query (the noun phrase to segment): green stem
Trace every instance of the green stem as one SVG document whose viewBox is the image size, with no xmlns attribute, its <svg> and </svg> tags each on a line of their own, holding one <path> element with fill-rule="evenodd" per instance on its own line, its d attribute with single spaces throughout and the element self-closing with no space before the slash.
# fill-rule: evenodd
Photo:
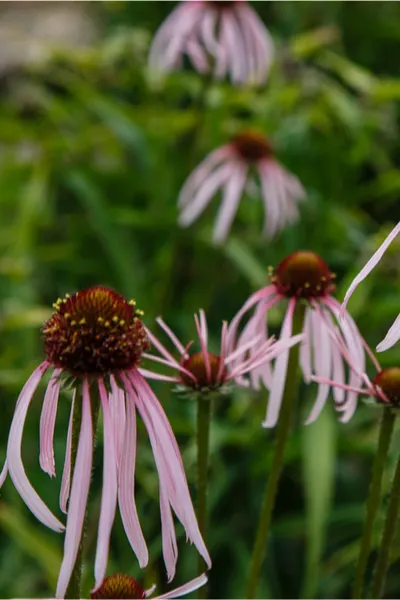
<svg viewBox="0 0 400 600">
<path fill-rule="evenodd" d="M 379 508 L 382 480 L 384 467 L 390 444 L 395 420 L 395 416 L 390 409 L 383 409 L 383 413 L 380 428 L 377 451 L 374 460 L 366 507 L 366 513 L 363 532 L 360 547 L 352 596 L 353 599 L 358 599 L 362 597 L 363 586 L 366 568 L 371 548 L 374 522 Z"/>
<path fill-rule="evenodd" d="M 387 511 L 386 518 L 374 573 L 372 585 L 372 597 L 377 599 L 382 597 L 384 590 L 386 575 L 390 562 L 390 556 L 391 546 L 396 532 L 400 506 L 400 458 L 397 464 L 392 486 L 389 503 Z"/>
<path fill-rule="evenodd" d="M 82 417 L 82 388 L 80 385 L 76 391 L 74 406 L 72 429 L 71 452 L 71 482 L 72 480 L 75 466 L 78 447 Z M 81 584 L 82 564 L 83 542 L 86 528 L 87 512 L 84 521 L 83 529 L 79 547 L 76 560 L 68 586 L 65 597 L 67 599 L 72 599 L 81 598 Z M 97 383 L 91 390 L 91 408 L 93 428 L 93 446 L 95 443 L 95 434 L 100 404 Z"/>
<path fill-rule="evenodd" d="M 212 399 L 199 395 L 197 399 L 197 515 L 199 527 L 201 533 L 204 541 L 206 544 L 207 524 L 207 513 L 208 477 L 209 455 L 210 428 L 212 408 Z M 206 586 L 203 586 L 198 593 L 200 598 L 206 598 Z M 201 574 L 204 570 L 204 562 L 201 556 L 199 556 L 199 571 Z"/>
<path fill-rule="evenodd" d="M 276 433 L 275 444 L 271 467 L 262 503 L 256 536 L 253 549 L 246 597 L 250 599 L 255 598 L 259 581 L 260 574 L 270 529 L 272 515 L 274 507 L 276 494 L 281 473 L 283 467 L 285 450 L 291 429 L 293 412 L 299 384 L 298 372 L 299 354 L 299 344 L 295 344 L 290 351 L 285 386 Z M 301 332 L 303 327 L 305 306 L 299 301 L 296 305 L 293 321 L 293 336 Z"/>
</svg>

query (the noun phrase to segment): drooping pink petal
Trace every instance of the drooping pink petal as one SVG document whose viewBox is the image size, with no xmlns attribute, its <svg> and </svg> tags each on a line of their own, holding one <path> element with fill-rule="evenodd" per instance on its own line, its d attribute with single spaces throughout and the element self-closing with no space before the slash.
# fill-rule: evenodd
<svg viewBox="0 0 400 600">
<path fill-rule="evenodd" d="M 178 6 L 168 17 L 161 26 L 154 37 L 149 55 L 149 66 L 156 71 L 168 71 L 174 67 L 180 54 L 184 53 L 187 36 L 194 28 L 203 10 L 200 4 L 190 2 L 186 2 Z"/>
<path fill-rule="evenodd" d="M 303 330 L 304 338 L 301 344 L 299 354 L 300 352 L 300 364 L 304 379 L 307 384 L 310 380 L 312 372 L 312 350 L 311 337 L 312 333 L 311 326 L 311 310 L 308 306 L 305 311 L 304 320 Z"/>
<path fill-rule="evenodd" d="M 179 217 L 179 224 L 184 227 L 191 225 L 200 215 L 205 209 L 211 201 L 218 189 L 224 187 L 229 179 L 232 177 L 236 170 L 237 166 L 234 162 L 229 162 L 220 167 L 211 174 L 209 176 L 203 183 L 191 200 L 182 210 Z"/>
<path fill-rule="evenodd" d="M 265 421 L 261 424 L 266 428 L 274 427 L 278 421 L 286 379 L 286 375 L 289 357 L 289 348 L 278 356 L 272 377 L 271 389 L 270 391 Z M 289 300 L 288 308 L 282 325 L 280 338 L 282 341 L 292 336 L 293 317 L 296 301 L 294 297 Z"/>
<path fill-rule="evenodd" d="M 60 381 L 59 377 L 62 369 L 56 369 L 53 373 L 52 377 L 47 387 L 43 403 L 40 422 L 40 451 L 39 460 L 42 470 L 50 475 L 50 477 L 55 476 L 55 467 L 53 443 L 55 422 L 57 412 L 58 400 L 60 388 Z"/>
<path fill-rule="evenodd" d="M 272 62 L 274 57 L 274 47 L 272 39 L 267 29 L 264 24 L 254 11 L 245 1 L 236 6 L 239 17 L 238 19 L 244 29 L 249 29 L 249 33 L 253 38 L 256 45 L 256 59 L 258 63 L 258 68 L 254 75 L 251 73 L 254 83 L 264 83 L 266 79 Z"/>
<path fill-rule="evenodd" d="M 5 461 L 2 470 L 0 474 L 0 488 L 1 488 L 5 481 L 8 473 L 8 468 L 7 461 Z"/>
<path fill-rule="evenodd" d="M 242 45 L 242 37 L 238 31 L 237 25 L 230 11 L 223 11 L 221 18 L 221 36 L 224 36 L 224 42 L 226 46 L 228 58 L 230 65 L 230 71 L 232 82 L 236 84 L 245 83 L 247 76 L 245 60 L 245 56 Z"/>
<path fill-rule="evenodd" d="M 170 504 L 168 498 L 168 494 L 166 490 L 166 485 L 164 479 L 160 476 L 159 481 L 160 507 L 162 535 L 162 549 L 164 561 L 166 568 L 168 581 L 170 582 L 174 578 L 176 571 L 176 566 L 178 554 L 178 550 L 175 529 Z"/>
<path fill-rule="evenodd" d="M 224 189 L 223 199 L 219 211 L 213 234 L 213 239 L 214 243 L 220 244 L 226 239 L 237 211 L 244 189 L 247 176 L 247 166 L 243 166 L 238 164 L 237 169 L 232 175 L 231 179 L 227 183 Z"/>
<path fill-rule="evenodd" d="M 82 407 L 82 416 L 76 460 L 72 480 L 71 492 L 68 510 L 66 530 L 64 544 L 64 553 L 56 589 L 56 598 L 64 598 L 75 563 L 82 534 L 83 524 L 85 515 L 91 475 L 93 447 L 93 431 L 88 380 L 85 378 L 83 382 Z M 77 403 L 80 398 L 76 398 Z"/>
<path fill-rule="evenodd" d="M 117 500 L 117 466 L 116 449 L 114 437 L 114 430 L 108 398 L 107 390 L 102 379 L 98 379 L 98 385 L 103 415 L 104 447 L 103 468 L 103 484 L 100 515 L 98 531 L 98 537 L 96 549 L 95 566 L 95 590 L 101 585 L 106 573 L 107 564 L 111 531 L 115 516 Z"/>
<path fill-rule="evenodd" d="M 173 598 L 179 598 L 190 593 L 195 591 L 207 583 L 208 578 L 207 578 L 206 574 L 202 574 L 189 582 L 171 591 L 156 597 L 154 600 L 161 600 Z"/>
<path fill-rule="evenodd" d="M 366 264 L 360 272 L 354 279 L 346 293 L 343 303 L 341 307 L 341 315 L 343 315 L 346 308 L 348 302 L 351 296 L 360 283 L 366 278 L 373 269 L 379 262 L 387 249 L 391 243 L 400 232 L 400 221 L 394 228 L 381 245 Z"/>
<path fill-rule="evenodd" d="M 234 153 L 230 145 L 225 145 L 218 148 L 209 154 L 196 168 L 188 178 L 181 189 L 178 200 L 178 207 L 181 209 L 188 204 L 198 189 L 209 176 L 214 168 L 219 164 L 228 159 L 233 157 Z"/>
<path fill-rule="evenodd" d="M 128 391 L 126 397 L 126 404 L 125 408 L 126 414 L 125 429 L 123 433 L 123 437 L 124 443 L 118 475 L 118 501 L 122 520 L 126 534 L 134 552 L 138 559 L 140 567 L 143 568 L 147 565 L 149 556 L 146 544 L 140 524 L 135 501 L 135 474 L 136 452 L 137 435 L 136 430 L 136 414 L 134 401 Z"/>
<path fill-rule="evenodd" d="M 146 370 L 148 369 L 138 368 L 139 372 L 147 379 L 149 379 L 161 381 L 165 381 L 171 383 L 179 383 L 182 379 L 178 377 L 172 377 L 165 375 L 160 374 L 152 371 Z"/>
<path fill-rule="evenodd" d="M 123 451 L 125 426 L 126 422 L 125 401 L 125 396 L 123 391 L 117 384 L 113 375 L 110 376 L 111 392 L 109 395 L 109 401 L 111 414 L 114 430 L 114 438 L 116 453 L 117 467 L 120 467 Z"/>
<path fill-rule="evenodd" d="M 400 338 L 400 314 L 390 328 L 387 334 L 383 340 L 379 343 L 376 349 L 380 352 L 387 350 L 393 346 Z"/>
<path fill-rule="evenodd" d="M 319 313 L 317 304 L 315 301 L 317 308 L 310 314 L 312 325 L 312 339 L 314 358 L 315 372 L 316 376 L 327 379 L 331 376 L 331 368 L 332 364 L 331 353 L 331 340 L 325 322 Z M 316 400 L 309 416 L 306 421 L 306 425 L 312 423 L 318 418 L 326 403 L 329 393 L 329 386 L 321 383 L 318 387 L 318 391 Z"/>
<path fill-rule="evenodd" d="M 131 388 L 133 395 L 136 391 L 136 403 L 149 435 L 160 478 L 165 482 L 165 489 L 168 494 L 169 501 L 174 511 L 186 530 L 187 536 L 194 544 L 210 568 L 211 561 L 198 527 L 187 483 L 182 461 L 177 443 L 171 427 L 163 409 L 149 386 L 136 370 L 130 373 Z M 125 384 L 130 385 L 128 380 Z"/>
<path fill-rule="evenodd" d="M 72 440 L 72 433 L 73 419 L 76 390 L 74 390 L 70 413 L 68 429 L 67 436 L 65 456 L 61 487 L 60 492 L 60 509 L 65 513 L 67 513 L 67 504 L 69 496 L 70 491 L 71 473 L 71 462 Z"/>
<path fill-rule="evenodd" d="M 7 462 L 9 473 L 16 489 L 33 514 L 45 525 L 54 530 L 59 532 L 64 530 L 64 526 L 54 515 L 35 491 L 26 475 L 21 456 L 21 447 L 23 430 L 28 409 L 34 394 L 38 385 L 49 366 L 49 362 L 45 361 L 32 374 L 24 386 L 17 402 L 9 434 L 7 450 Z"/>
</svg>

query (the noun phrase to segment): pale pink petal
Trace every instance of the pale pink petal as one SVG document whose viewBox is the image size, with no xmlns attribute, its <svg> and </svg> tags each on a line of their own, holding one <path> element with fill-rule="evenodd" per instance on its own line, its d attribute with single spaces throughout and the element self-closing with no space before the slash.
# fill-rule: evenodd
<svg viewBox="0 0 400 600">
<path fill-rule="evenodd" d="M 199 312 L 200 325 L 201 335 L 204 341 L 206 346 L 208 345 L 208 329 L 206 317 L 204 309 L 200 309 Z"/>
<path fill-rule="evenodd" d="M 234 152 L 231 145 L 225 145 L 218 148 L 209 154 L 196 168 L 188 178 L 184 184 L 180 192 L 178 202 L 178 207 L 183 208 L 190 201 L 197 190 L 209 176 L 213 169 L 220 163 L 235 156 Z"/>
<path fill-rule="evenodd" d="M 117 467 L 120 467 L 123 452 L 124 438 L 123 432 L 125 431 L 126 416 L 125 409 L 125 396 L 123 391 L 117 384 L 113 375 L 110 376 L 111 392 L 109 395 L 109 401 L 114 430 L 114 438 L 116 453 Z"/>
<path fill-rule="evenodd" d="M 251 79 L 254 79 L 254 83 L 264 83 L 274 57 L 274 47 L 271 36 L 261 20 L 250 6 L 245 2 L 237 5 L 238 14 L 240 15 L 239 20 L 242 24 L 243 28 L 250 28 L 251 32 L 250 33 L 254 40 L 257 47 L 256 56 L 258 61 L 259 67 L 257 71 Z"/>
<path fill-rule="evenodd" d="M 61 373 L 61 369 L 56 369 L 53 373 L 52 377 L 47 387 L 43 403 L 40 422 L 40 451 L 39 460 L 42 470 L 47 473 L 52 477 L 55 476 L 55 467 L 53 441 L 54 435 L 55 421 L 57 412 L 58 400 L 60 388 L 60 381 L 59 377 Z"/>
<path fill-rule="evenodd" d="M 314 356 L 315 373 L 317 377 L 328 379 L 331 375 L 332 358 L 331 357 L 331 340 L 325 323 L 323 319 L 319 314 L 317 309 L 310 314 L 312 322 L 312 331 L 313 335 L 312 340 Z M 329 386 L 325 384 L 320 384 L 315 402 L 310 414 L 305 423 L 310 424 L 316 420 L 322 411 L 326 403 L 329 393 Z"/>
<path fill-rule="evenodd" d="M 146 333 L 152 345 L 159 351 L 161 355 L 165 357 L 166 360 L 170 361 L 170 363 L 175 364 L 179 366 L 179 364 L 176 360 L 152 333 L 149 329 L 145 327 Z M 152 355 L 146 354 L 147 359 L 148 358 L 152 358 Z"/>
<path fill-rule="evenodd" d="M 74 391 L 70 413 L 69 423 L 68 427 L 65 457 L 62 479 L 60 494 L 60 509 L 65 513 L 67 513 L 67 504 L 69 496 L 70 491 L 71 473 L 71 461 L 72 439 L 73 416 L 74 410 L 76 391 Z"/>
<path fill-rule="evenodd" d="M 182 210 L 179 217 L 179 224 L 185 227 L 191 225 L 200 215 L 211 201 L 218 189 L 224 186 L 231 176 L 235 173 L 237 166 L 233 161 L 220 167 L 211 174 L 207 178 L 188 204 Z"/>
<path fill-rule="evenodd" d="M 339 383 L 332 379 L 327 379 L 312 375 L 310 379 L 312 381 L 334 387 L 337 386 L 344 390 L 353 392 L 356 394 L 372 395 L 373 390 L 354 387 L 344 383 Z"/>
<path fill-rule="evenodd" d="M 4 462 L 3 468 L 0 474 L 0 489 L 2 486 L 3 485 L 8 473 L 8 470 L 7 461 Z"/>
<path fill-rule="evenodd" d="M 274 369 L 268 403 L 266 417 L 262 425 L 266 428 L 274 427 L 278 420 L 286 379 L 286 375 L 289 357 L 289 350 L 287 349 L 278 356 Z M 292 336 L 293 316 L 296 304 L 296 299 L 292 297 L 289 301 L 288 307 L 281 330 L 280 340 L 285 340 Z"/>
<path fill-rule="evenodd" d="M 312 372 L 311 363 L 311 348 L 312 350 L 311 337 L 312 333 L 311 326 L 311 309 L 307 307 L 305 311 L 304 322 L 303 329 L 304 339 L 300 347 L 300 364 L 305 382 L 309 383 Z"/>
<path fill-rule="evenodd" d="M 221 18 L 221 35 L 223 35 L 230 64 L 230 71 L 232 81 L 237 84 L 246 82 L 247 72 L 245 60 L 245 53 L 242 44 L 242 39 L 236 23 L 230 11 L 223 11 Z"/>
<path fill-rule="evenodd" d="M 142 376 L 148 379 L 163 381 L 171 383 L 178 383 L 182 380 L 181 379 L 180 377 L 172 377 L 153 372 L 146 369 L 140 368 L 138 369 Z"/>
<path fill-rule="evenodd" d="M 157 317 L 156 321 L 158 324 L 164 331 L 169 337 L 177 349 L 180 354 L 183 355 L 185 354 L 185 349 L 183 345 L 177 337 L 173 332 L 170 327 L 168 327 L 161 317 Z"/>
<path fill-rule="evenodd" d="M 103 438 L 104 449 L 103 454 L 103 484 L 100 515 L 98 530 L 98 536 L 96 549 L 95 566 L 95 590 L 101 585 L 106 573 L 111 531 L 115 516 L 117 500 L 117 473 L 116 450 L 114 436 L 114 432 L 107 392 L 103 380 L 99 378 L 98 385 L 103 415 L 103 429 L 104 433 Z"/>
<path fill-rule="evenodd" d="M 124 443 L 118 477 L 118 499 L 121 516 L 126 534 L 134 552 L 138 559 L 140 567 L 143 568 L 147 565 L 149 557 L 147 548 L 140 524 L 135 501 L 135 475 L 136 453 L 137 436 L 136 427 L 136 414 L 134 401 L 129 389 L 126 398 L 126 416 L 125 429 L 123 433 L 123 437 Z"/>
<path fill-rule="evenodd" d="M 202 6 L 196 3 L 186 2 L 176 8 L 161 26 L 154 37 L 149 55 L 149 66 L 155 70 L 163 71 L 173 69 L 180 54 L 184 52 L 185 45 L 187 36 L 194 28 L 203 10 Z"/>
<path fill-rule="evenodd" d="M 218 244 L 223 242 L 226 238 L 228 234 L 235 216 L 243 193 L 247 175 L 247 167 L 238 165 L 237 170 L 232 175 L 231 179 L 229 180 L 224 189 L 224 195 L 215 226 L 213 234 L 213 241 Z"/>
<path fill-rule="evenodd" d="M 196 40 L 193 34 L 187 41 L 185 49 L 188 56 L 191 62 L 199 73 L 204 74 L 208 73 L 209 67 L 208 60 L 203 48 L 197 39 Z"/>
<path fill-rule="evenodd" d="M 383 341 L 379 343 L 377 347 L 377 351 L 380 352 L 387 350 L 393 346 L 400 338 L 400 315 L 399 315 L 389 330 Z"/>
<path fill-rule="evenodd" d="M 227 345 L 230 351 L 234 349 L 236 342 L 236 335 L 238 326 L 244 314 L 260 301 L 265 300 L 277 301 L 279 298 L 276 287 L 273 285 L 263 288 L 252 294 L 235 316 L 230 323 L 228 330 Z"/>
<path fill-rule="evenodd" d="M 200 323 L 196 314 L 194 318 L 200 344 L 204 362 L 206 373 L 207 378 L 208 382 L 211 382 L 211 367 L 206 340 L 204 339 L 202 335 Z"/>
<path fill-rule="evenodd" d="M 204 573 L 189 582 L 171 591 L 156 597 L 154 600 L 161 600 L 173 598 L 179 598 L 190 593 L 195 591 L 207 583 L 208 578 Z"/>
<path fill-rule="evenodd" d="M 261 185 L 262 196 L 264 207 L 265 215 L 263 233 L 266 237 L 271 238 L 278 231 L 280 219 L 281 209 L 276 187 L 272 178 L 266 161 L 259 161 L 258 167 Z"/>
<path fill-rule="evenodd" d="M 160 507 L 162 535 L 162 549 L 164 561 L 166 567 L 168 580 L 169 582 L 174 578 L 176 571 L 176 567 L 178 554 L 178 550 L 176 538 L 176 534 L 172 514 L 165 483 L 163 478 L 160 476 L 159 481 Z"/>
<path fill-rule="evenodd" d="M 75 563 L 81 538 L 91 477 L 93 446 L 93 432 L 88 379 L 85 378 L 83 382 L 82 417 L 75 466 L 73 474 L 64 545 L 64 553 L 56 589 L 56 598 L 64 598 Z"/>
<path fill-rule="evenodd" d="M 9 434 L 7 450 L 7 463 L 10 476 L 18 492 L 33 514 L 46 526 L 56 531 L 63 531 L 65 526 L 55 517 L 34 489 L 26 475 L 22 461 L 21 452 L 22 435 L 28 408 L 38 385 L 49 366 L 49 362 L 45 361 L 32 374 L 24 386 L 17 402 Z"/>
<path fill-rule="evenodd" d="M 227 339 L 228 323 L 224 320 L 222 327 L 221 333 L 220 354 L 220 363 L 217 375 L 217 380 L 220 381 L 222 377 L 223 372 L 225 368 L 225 364 L 227 349 Z"/>
<path fill-rule="evenodd" d="M 360 272 L 354 279 L 346 293 L 341 309 L 341 315 L 344 314 L 345 309 L 350 298 L 353 293 L 358 286 L 369 274 L 373 269 L 379 262 L 387 249 L 391 243 L 400 232 L 400 221 L 394 228 L 371 258 L 366 264 Z"/>
<path fill-rule="evenodd" d="M 159 474 L 160 480 L 163 480 L 170 504 L 184 527 L 188 537 L 194 544 L 210 568 L 211 564 L 210 558 L 199 530 L 190 496 L 182 461 L 177 443 L 171 427 L 163 409 L 149 386 L 136 370 L 130 373 L 132 394 L 136 390 L 136 402 L 148 432 Z"/>
</svg>

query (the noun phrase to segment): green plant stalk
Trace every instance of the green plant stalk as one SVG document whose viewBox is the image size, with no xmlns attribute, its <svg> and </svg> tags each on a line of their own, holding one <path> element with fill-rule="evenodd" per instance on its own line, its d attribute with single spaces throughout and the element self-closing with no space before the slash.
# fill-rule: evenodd
<svg viewBox="0 0 400 600">
<path fill-rule="evenodd" d="M 251 599 L 256 597 L 260 574 L 267 544 L 278 485 L 284 462 L 284 455 L 291 428 L 293 412 L 299 384 L 299 343 L 290 349 L 285 386 L 276 434 L 274 450 L 271 467 L 262 503 L 253 550 L 249 575 L 246 598 Z M 303 303 L 297 302 L 293 320 L 293 336 L 301 332 L 303 327 L 305 307 Z"/>
<path fill-rule="evenodd" d="M 371 548 L 374 522 L 379 508 L 383 473 L 385 463 L 387 456 L 394 427 L 395 417 L 391 410 L 384 408 L 379 433 L 378 445 L 372 469 L 372 473 L 366 505 L 366 513 L 363 532 L 360 546 L 352 597 L 354 599 L 358 599 L 362 597 L 363 586 L 367 564 Z"/>
<path fill-rule="evenodd" d="M 204 541 L 206 544 L 207 526 L 207 509 L 208 485 L 209 479 L 208 475 L 209 465 L 209 451 L 210 429 L 212 409 L 212 398 L 198 394 L 197 400 L 197 515 L 199 527 L 201 533 Z M 198 592 L 199 598 L 206 598 L 208 593 L 205 585 Z M 198 568 L 200 573 L 204 572 L 204 563 L 203 559 L 199 554 L 199 559 Z"/>
<path fill-rule="evenodd" d="M 382 537 L 379 549 L 372 582 L 372 597 L 377 599 L 382 597 L 384 590 L 386 575 L 390 562 L 390 555 L 392 543 L 397 529 L 400 505 L 400 458 L 397 463 L 390 496 Z"/>
<path fill-rule="evenodd" d="M 80 543 L 75 563 L 65 597 L 67 599 L 74 599 L 82 597 L 81 592 L 82 559 L 83 555 L 83 541 L 85 536 L 87 515 L 86 513 L 84 521 Z M 77 390 L 74 404 L 74 408 L 72 428 L 71 453 L 71 480 L 72 482 L 74 472 L 78 447 L 82 417 L 82 389 L 80 385 Z M 93 429 L 93 445 L 95 445 L 95 436 L 100 404 L 99 393 L 98 393 L 97 385 L 92 387 L 90 391 L 91 403 L 91 410 Z"/>
</svg>

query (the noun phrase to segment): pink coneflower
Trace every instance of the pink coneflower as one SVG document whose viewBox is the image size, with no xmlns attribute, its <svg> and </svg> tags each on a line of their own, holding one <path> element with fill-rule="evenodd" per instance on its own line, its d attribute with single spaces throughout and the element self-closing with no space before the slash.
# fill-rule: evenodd
<svg viewBox="0 0 400 600">
<path fill-rule="evenodd" d="M 256 335 L 242 345 L 237 345 L 231 336 L 228 336 L 228 325 L 225 321 L 222 326 L 219 356 L 208 351 L 208 330 L 205 312 L 201 310 L 194 317 L 201 352 L 189 352 L 192 342 L 184 346 L 161 318 L 157 318 L 157 322 L 168 336 L 180 355 L 179 361 L 148 331 L 148 335 L 153 345 L 159 352 L 161 357 L 150 354 L 144 353 L 143 357 L 166 365 L 178 371 L 178 376 L 172 377 L 153 373 L 140 369 L 146 377 L 174 382 L 178 384 L 181 391 L 198 392 L 203 395 L 217 391 L 220 393 L 226 391 L 226 384 L 235 379 L 243 380 L 243 377 L 267 361 L 272 360 L 284 351 L 300 341 L 301 336 L 294 336 L 276 343 L 274 338 L 266 339 Z M 243 354 L 254 349 L 250 357 L 245 358 Z"/>
<path fill-rule="evenodd" d="M 136 409 L 140 415 L 148 432 L 159 476 L 159 484 L 163 553 L 169 580 L 174 576 L 178 551 L 171 507 L 183 525 L 188 538 L 194 543 L 209 567 L 210 559 L 198 528 L 178 447 L 170 425 L 162 407 L 137 367 L 142 353 L 150 347 L 147 335 L 134 301 L 128 302 L 118 294 L 104 287 L 93 287 L 56 302 L 55 311 L 43 328 L 46 359 L 29 378 L 18 399 L 10 431 L 7 452 L 7 462 L 10 475 L 19 493 L 29 508 L 41 522 L 56 531 L 64 531 L 64 525 L 56 518 L 33 488 L 25 472 L 21 456 L 21 442 L 27 411 L 40 381 L 49 369 L 54 369 L 43 402 L 40 427 L 40 464 L 43 470 L 51 476 L 55 476 L 53 438 L 59 392 L 65 378 L 74 390 L 60 498 L 60 509 L 67 513 L 64 554 L 55 595 L 61 599 L 65 594 L 76 559 L 81 537 L 91 477 L 94 430 L 97 426 L 92 420 L 92 405 L 99 396 L 103 416 L 104 448 L 103 488 L 95 564 L 96 587 L 100 585 L 105 575 L 111 530 L 118 500 L 121 517 L 127 536 L 142 568 L 148 563 L 148 553 L 136 509 L 134 493 L 134 474 L 136 454 Z M 75 465 L 71 482 L 72 416 L 81 414 L 81 423 Z"/>
<path fill-rule="evenodd" d="M 203 74 L 211 72 L 216 79 L 221 79 L 229 74 L 234 84 L 261 84 L 266 81 L 274 54 L 272 40 L 264 24 L 245 0 L 229 1 L 192 0 L 181 3 L 169 16 L 157 31 L 150 49 L 149 64 L 155 71 L 166 72 L 181 68 L 184 56 L 188 57 L 196 70 Z"/>
<path fill-rule="evenodd" d="M 180 211 L 179 223 L 183 226 L 190 226 L 206 208 L 218 190 L 222 191 L 223 197 L 214 231 L 214 242 L 220 243 L 226 239 L 247 184 L 252 181 L 252 171 L 256 171 L 260 186 L 260 194 L 263 200 L 265 212 L 264 235 L 270 237 L 298 218 L 297 203 L 305 197 L 305 192 L 299 180 L 280 165 L 275 158 L 271 145 L 263 135 L 254 131 L 247 131 L 235 136 L 230 143 L 215 150 L 194 170 L 185 183 L 180 193 L 178 204 Z"/>
<path fill-rule="evenodd" d="M 134 578 L 124 574 L 117 574 L 109 576 L 105 579 L 97 590 L 91 593 L 90 598 L 97 600 L 117 599 L 136 600 L 143 600 L 152 596 L 156 586 L 152 586 L 149 590 L 145 590 Z M 159 600 L 171 598 L 179 598 L 199 589 L 207 582 L 207 576 L 204 573 L 186 584 L 159 596 L 153 597 L 153 600 Z"/>
<path fill-rule="evenodd" d="M 332 374 L 334 379 L 340 383 L 345 382 L 346 349 L 359 371 L 364 372 L 366 345 L 350 315 L 345 313 L 339 322 L 340 303 L 331 295 L 335 288 L 334 280 L 335 276 L 329 269 L 327 265 L 317 254 L 307 251 L 299 251 L 290 255 L 281 262 L 275 271 L 270 266 L 270 276 L 271 284 L 253 294 L 246 302 L 232 321 L 229 334 L 235 336 L 238 326 L 246 312 L 253 308 L 254 312 L 241 333 L 238 343 L 244 345 L 256 335 L 261 336 L 263 340 L 268 338 L 268 313 L 273 306 L 288 300 L 287 311 L 282 325 L 280 339 L 284 340 L 292 334 L 293 317 L 297 302 L 306 302 L 303 332 L 303 338 L 300 344 L 300 365 L 305 382 L 309 382 L 312 374 L 328 379 Z M 289 354 L 287 349 L 277 357 L 273 370 L 268 363 L 251 372 L 252 385 L 257 388 L 262 382 L 270 391 L 267 412 L 263 427 L 272 427 L 276 425 L 279 415 L 285 383 Z M 356 410 L 357 394 L 349 390 L 346 398 L 343 390 L 334 388 L 334 396 L 338 410 L 343 412 L 341 421 L 348 421 Z M 325 383 L 320 385 L 314 406 L 308 418 L 307 423 L 315 421 L 326 403 L 330 387 Z M 350 386 L 358 386 L 360 377 L 350 369 L 349 382 Z"/>
<path fill-rule="evenodd" d="M 360 283 L 364 280 L 379 262 L 390 244 L 400 232 L 400 223 L 398 223 L 378 249 L 356 277 L 351 284 L 345 296 L 342 306 L 342 310 L 344 311 L 351 296 Z M 385 338 L 376 348 L 378 352 L 384 351 L 392 347 L 400 338 L 400 315 L 399 315 L 389 330 Z"/>
</svg>

